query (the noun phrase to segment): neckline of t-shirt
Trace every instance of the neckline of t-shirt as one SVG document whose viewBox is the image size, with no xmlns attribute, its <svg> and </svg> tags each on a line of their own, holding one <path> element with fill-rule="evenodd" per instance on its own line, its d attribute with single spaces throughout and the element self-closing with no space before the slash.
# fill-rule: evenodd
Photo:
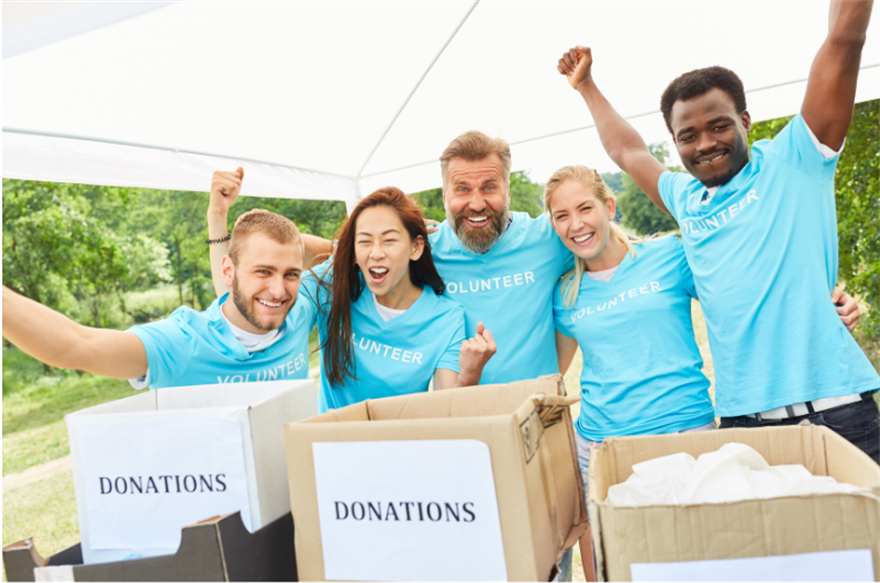
<svg viewBox="0 0 880 583">
<path fill-rule="evenodd" d="M 632 262 L 632 255 L 628 250 L 624 257 L 618 265 L 614 268 L 615 272 L 609 281 L 605 281 L 594 279 L 586 274 L 589 273 L 585 270 L 583 279 L 585 279 L 594 285 L 608 287 L 614 285 L 622 279 L 623 275 L 628 269 L 629 264 Z"/>
<path fill-rule="evenodd" d="M 737 184 L 742 176 L 747 174 L 753 162 L 750 149 L 750 158 L 740 171 L 723 184 L 713 187 L 707 187 L 694 176 L 689 174 L 699 184 L 698 197 L 696 201 L 696 207 L 700 211 L 690 216 L 701 216 L 707 214 L 713 214 L 718 211 L 718 206 L 724 206 L 719 202 L 723 200 L 725 204 L 730 193 L 740 190 Z M 709 200 L 703 205 L 703 199 L 704 195 L 707 191 L 711 191 Z"/>
<path fill-rule="evenodd" d="M 287 323 L 287 316 L 280 327 L 273 331 L 263 335 L 250 333 L 238 327 L 232 323 L 222 310 L 222 306 L 230 299 L 228 291 L 226 297 L 222 302 L 218 302 L 217 307 L 221 319 L 227 326 L 228 331 L 232 335 L 236 342 L 233 346 L 238 347 L 249 357 L 261 353 L 279 341 L 284 334 Z M 273 333 L 275 334 L 270 338 L 265 338 L 266 344 L 261 346 L 259 345 L 253 350 L 249 350 L 241 338 L 249 339 L 253 339 L 261 336 L 265 337 Z"/>
<path fill-rule="evenodd" d="M 372 315 L 378 326 L 382 328 L 389 328 L 399 322 L 407 320 L 410 315 L 418 311 L 423 302 L 423 298 L 427 295 L 424 286 L 419 296 L 412 305 L 397 316 L 389 320 L 385 320 L 381 315 L 375 305 L 374 294 L 367 287 L 366 291 L 370 293 L 362 293 L 362 299 L 365 295 L 369 305 L 367 309 L 372 311 Z"/>
</svg>

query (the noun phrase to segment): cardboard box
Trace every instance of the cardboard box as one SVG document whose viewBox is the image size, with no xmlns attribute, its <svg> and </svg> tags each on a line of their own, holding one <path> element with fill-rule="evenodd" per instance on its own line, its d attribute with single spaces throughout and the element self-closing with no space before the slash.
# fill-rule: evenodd
<svg viewBox="0 0 880 583">
<path fill-rule="evenodd" d="M 293 546 L 293 523 L 291 515 L 287 513 L 251 535 L 241 522 L 240 512 L 213 518 L 182 528 L 180 549 L 171 555 L 85 565 L 82 560 L 81 546 L 78 544 L 44 559 L 35 548 L 31 538 L 8 545 L 3 548 L 3 558 L 7 581 L 63 580 L 68 581 L 297 581 L 295 554 Z"/>
<path fill-rule="evenodd" d="M 65 417 L 68 427 L 83 556 L 86 564 L 129 558 L 173 554 L 179 546 L 181 528 L 202 518 L 241 511 L 244 525 L 251 533 L 290 511 L 284 456 L 284 424 L 317 414 L 316 391 L 313 379 L 259 383 L 234 383 L 153 390 L 79 411 Z"/>
<path fill-rule="evenodd" d="M 600 580 L 631 581 L 631 564 L 715 560 L 749 557 L 764 557 L 850 549 L 870 549 L 873 554 L 874 576 L 880 578 L 880 466 L 849 442 L 823 426 L 787 426 L 755 429 L 733 429 L 669 435 L 610 438 L 591 454 L 589 474 L 589 496 L 593 539 Z M 865 489 L 857 494 L 830 494 L 741 501 L 732 503 L 630 508 L 614 507 L 605 502 L 609 486 L 625 481 L 634 464 L 678 452 L 687 452 L 695 457 L 716 450 L 729 441 L 753 446 L 771 465 L 802 464 L 814 475 L 830 476 Z M 738 579 L 735 574 L 728 573 L 729 579 Z"/>
<path fill-rule="evenodd" d="M 561 375 L 536 380 L 425 393 L 364 402 L 285 426 L 292 512 L 297 526 L 295 543 L 300 577 L 305 580 L 548 580 L 555 572 L 555 564 L 565 548 L 572 546 L 585 529 L 586 517 L 569 406 L 577 399 L 565 397 Z"/>
</svg>

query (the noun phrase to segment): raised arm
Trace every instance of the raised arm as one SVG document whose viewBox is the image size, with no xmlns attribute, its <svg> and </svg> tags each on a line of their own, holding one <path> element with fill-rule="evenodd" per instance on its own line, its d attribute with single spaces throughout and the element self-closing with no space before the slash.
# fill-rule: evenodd
<svg viewBox="0 0 880 583">
<path fill-rule="evenodd" d="M 228 234 L 228 210 L 239 196 L 244 176 L 244 169 L 240 167 L 234 172 L 215 171 L 212 178 L 209 206 L 207 213 L 209 240 L 217 240 L 225 238 Z M 304 268 L 308 269 L 321 262 L 332 254 L 332 242 L 319 237 L 302 233 L 304 248 Z M 228 291 L 222 277 L 222 258 L 228 253 L 229 241 L 210 244 L 210 262 L 213 282 L 217 296 L 221 296 Z"/>
<path fill-rule="evenodd" d="M 225 239 L 228 235 L 228 210 L 239 194 L 244 176 L 244 169 L 240 167 L 234 172 L 215 171 L 212 177 L 209 205 L 207 213 L 208 231 L 208 239 L 215 241 Z M 228 291 L 222 276 L 222 259 L 228 252 L 229 242 L 226 240 L 216 243 L 209 244 L 210 259 L 212 279 L 217 297 L 221 296 Z"/>
<path fill-rule="evenodd" d="M 592 58 L 590 48 L 578 46 L 565 53 L 558 63 L 558 71 L 567 77 L 571 86 L 581 94 L 591 113 L 604 148 L 612 160 L 624 171 L 628 173 L 639 188 L 644 191 L 655 205 L 665 212 L 669 212 L 660 198 L 658 187 L 659 176 L 667 169 L 652 156 L 641 136 L 623 117 L 618 114 L 597 87 L 591 75 Z"/>
<path fill-rule="evenodd" d="M 832 0 L 830 7 L 828 34 L 814 59 L 809 76 L 802 112 L 804 120 L 819 142 L 837 151 L 842 145 L 851 121 L 861 57 L 874 0 Z"/>
<path fill-rule="evenodd" d="M 138 378 L 146 374 L 148 366 L 145 348 L 139 338 L 132 333 L 88 327 L 76 323 L 59 313 L 14 292 L 3 286 L 2 292 L 3 312 L 3 336 L 24 352 L 45 363 L 60 368 L 78 369 L 106 376 L 122 379 Z"/>
</svg>

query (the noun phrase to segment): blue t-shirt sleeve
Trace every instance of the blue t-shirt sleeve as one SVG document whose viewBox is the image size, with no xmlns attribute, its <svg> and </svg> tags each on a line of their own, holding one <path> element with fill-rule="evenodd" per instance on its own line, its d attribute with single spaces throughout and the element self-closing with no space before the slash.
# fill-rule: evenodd
<svg viewBox="0 0 880 583">
<path fill-rule="evenodd" d="M 668 238 L 673 254 L 676 258 L 680 273 L 680 282 L 686 295 L 692 298 L 698 298 L 695 287 L 692 271 L 688 262 L 683 244 L 679 238 L 671 234 Z"/>
<path fill-rule="evenodd" d="M 568 337 L 574 337 L 574 333 L 566 323 L 565 315 L 566 309 L 564 304 L 565 300 L 565 293 L 571 284 L 572 279 L 568 278 L 563 286 L 563 279 L 558 282 L 554 290 L 553 297 L 553 311 L 554 323 L 556 330 Z"/>
<path fill-rule="evenodd" d="M 466 340 L 464 311 L 460 306 L 456 306 L 444 317 L 449 318 L 451 333 L 450 339 L 448 345 L 436 364 L 436 369 L 445 369 L 460 372 L 459 360 L 462 343 Z"/>
<path fill-rule="evenodd" d="M 549 255 L 557 264 L 560 276 L 570 270 L 574 267 L 574 255 L 565 245 L 555 231 L 548 215 L 544 213 L 535 219 L 542 222 L 540 231 L 547 245 Z"/>
<path fill-rule="evenodd" d="M 678 220 L 681 210 L 686 202 L 687 194 L 687 188 L 693 178 L 688 174 L 677 172 L 673 172 L 666 170 L 660 176 L 658 182 L 658 189 L 661 199 L 674 218 Z"/>
<path fill-rule="evenodd" d="M 192 330 L 181 325 L 178 316 L 180 308 L 167 318 L 156 322 L 134 326 L 127 331 L 137 336 L 144 345 L 147 356 L 150 385 L 163 387 L 174 386 L 188 366 L 194 350 L 193 346 L 194 340 Z"/>
<path fill-rule="evenodd" d="M 780 157 L 801 171 L 820 180 L 829 180 L 833 178 L 839 155 L 826 160 L 819 150 L 810 135 L 802 115 L 798 113 L 779 133 L 768 145 L 768 151 Z M 760 147 L 767 143 L 762 141 L 755 144 Z"/>
<path fill-rule="evenodd" d="M 307 271 L 303 275 L 300 287 L 300 295 L 297 302 L 303 301 L 303 314 L 311 319 L 309 328 L 315 325 L 318 312 L 329 313 L 329 306 L 331 299 L 327 287 L 319 282 L 330 283 L 332 276 L 332 259 L 329 259 Z"/>
</svg>

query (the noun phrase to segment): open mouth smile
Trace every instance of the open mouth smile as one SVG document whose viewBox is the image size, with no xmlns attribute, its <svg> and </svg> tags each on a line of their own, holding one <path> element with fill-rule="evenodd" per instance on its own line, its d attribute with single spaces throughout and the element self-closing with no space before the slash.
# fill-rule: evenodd
<svg viewBox="0 0 880 583">
<path fill-rule="evenodd" d="M 580 236 L 572 237 L 571 239 L 576 245 L 580 246 L 584 246 L 588 244 L 593 238 L 595 233 L 588 233 Z"/>
<path fill-rule="evenodd" d="M 489 216 L 466 216 L 465 220 L 469 226 L 474 227 L 481 227 L 489 223 Z"/>
<path fill-rule="evenodd" d="M 386 277 L 388 273 L 388 268 L 382 267 L 372 267 L 367 270 L 373 283 L 378 284 L 382 282 Z"/>
</svg>

